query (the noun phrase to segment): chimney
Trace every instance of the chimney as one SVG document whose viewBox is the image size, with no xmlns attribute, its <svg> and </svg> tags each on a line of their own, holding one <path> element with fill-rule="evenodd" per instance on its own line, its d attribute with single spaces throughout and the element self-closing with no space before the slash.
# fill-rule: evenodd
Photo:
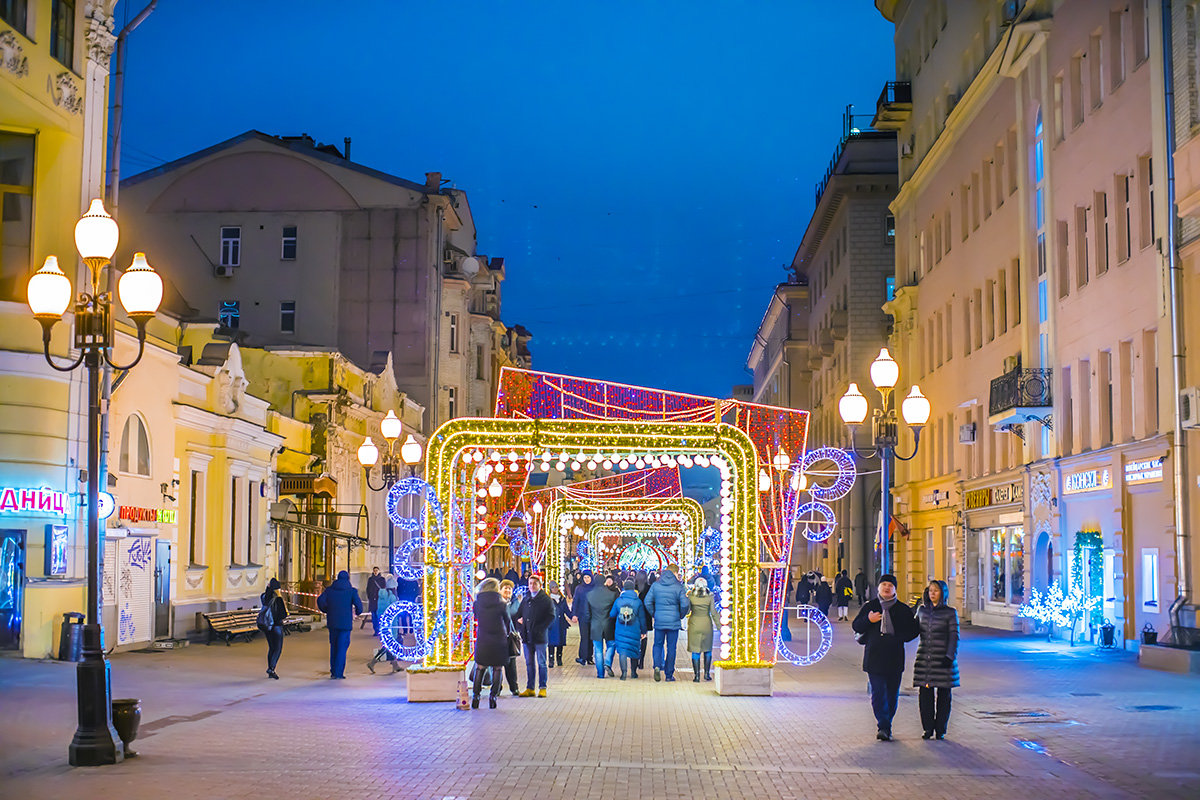
<svg viewBox="0 0 1200 800">
<path fill-rule="evenodd" d="M 439 190 L 442 182 L 442 172 L 425 172 L 426 182 L 426 188 L 435 191 Z"/>
<path fill-rule="evenodd" d="M 343 156 L 345 160 L 349 161 L 351 152 L 351 137 L 344 137 L 344 145 Z"/>
</svg>

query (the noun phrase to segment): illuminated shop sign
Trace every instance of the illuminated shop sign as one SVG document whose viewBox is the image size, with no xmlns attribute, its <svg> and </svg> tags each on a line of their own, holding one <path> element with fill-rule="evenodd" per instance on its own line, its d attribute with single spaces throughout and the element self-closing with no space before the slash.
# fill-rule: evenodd
<svg viewBox="0 0 1200 800">
<path fill-rule="evenodd" d="M 967 491 L 965 495 L 966 509 L 973 510 L 990 506 L 1015 503 L 1023 501 L 1023 486 L 1018 483 L 1000 485 Z"/>
<path fill-rule="evenodd" d="M 44 571 L 47 576 L 64 576 L 67 571 L 67 556 L 69 533 L 68 527 L 64 525 L 48 524 L 45 529 L 45 552 Z"/>
<path fill-rule="evenodd" d="M 1088 470 L 1069 474 L 1064 477 L 1064 493 L 1069 494 L 1110 489 L 1112 485 L 1111 470 L 1106 469 Z"/>
<path fill-rule="evenodd" d="M 168 524 L 175 524 L 177 520 L 177 511 L 173 509 L 158 509 L 129 506 L 121 506 L 118 511 L 118 519 L 133 522 L 154 522 Z"/>
<path fill-rule="evenodd" d="M 0 513 L 47 513 L 57 515 L 64 515 L 68 513 L 69 503 L 67 493 L 45 488 L 34 489 L 20 488 L 1 488 L 0 493 Z"/>
<path fill-rule="evenodd" d="M 1143 460 L 1127 462 L 1124 467 L 1125 484 L 1140 484 L 1161 481 L 1163 477 L 1162 461 L 1158 459 Z"/>
</svg>

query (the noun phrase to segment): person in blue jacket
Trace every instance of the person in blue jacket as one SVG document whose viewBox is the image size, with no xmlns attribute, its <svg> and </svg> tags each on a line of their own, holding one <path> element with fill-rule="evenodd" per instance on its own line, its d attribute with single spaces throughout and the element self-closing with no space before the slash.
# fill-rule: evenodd
<svg viewBox="0 0 1200 800">
<path fill-rule="evenodd" d="M 615 648 L 619 659 L 620 673 L 620 680 L 625 680 L 628 667 L 632 678 L 636 679 L 639 654 L 642 642 L 646 637 L 646 620 L 643 605 L 636 590 L 635 580 L 626 580 L 623 585 L 623 590 L 615 602 L 610 612 L 610 617 L 615 620 Z"/>
<path fill-rule="evenodd" d="M 553 603 L 555 611 L 555 619 L 548 631 L 549 665 L 551 667 L 563 665 L 562 658 L 563 650 L 566 643 L 566 632 L 570 624 L 571 610 L 557 583 L 551 580 L 548 584 L 549 595 Z"/>
<path fill-rule="evenodd" d="M 347 652 L 355 616 L 363 613 L 363 605 L 356 588 L 350 583 L 349 573 L 343 570 L 338 573 L 337 579 L 321 593 L 317 600 L 318 609 L 325 613 L 330 645 L 330 665 L 331 679 L 343 679 Z"/>
<path fill-rule="evenodd" d="M 646 610 L 652 616 L 654 629 L 653 660 L 655 681 L 661 681 L 663 671 L 668 682 L 674 682 L 676 651 L 682 618 L 688 613 L 690 606 L 685 590 L 673 571 L 666 569 L 647 593 L 645 601 Z"/>
</svg>

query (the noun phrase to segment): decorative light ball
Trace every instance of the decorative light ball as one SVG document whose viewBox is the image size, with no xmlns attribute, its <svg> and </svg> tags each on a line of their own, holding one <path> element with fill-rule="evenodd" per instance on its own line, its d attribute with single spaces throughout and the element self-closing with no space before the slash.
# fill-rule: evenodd
<svg viewBox="0 0 1200 800">
<path fill-rule="evenodd" d="M 781 448 L 772 461 L 773 466 L 777 469 L 782 470 L 786 470 L 790 464 L 790 458 L 786 452 L 786 451 Z"/>
<path fill-rule="evenodd" d="M 582 465 L 578 460 L 571 461 L 571 468 L 573 471 L 577 471 L 581 469 Z"/>
<path fill-rule="evenodd" d="M 477 537 L 475 541 L 476 546 L 483 547 L 487 543 L 485 537 Z"/>
<path fill-rule="evenodd" d="M 487 513 L 487 509 L 486 506 L 481 504 L 476 507 L 476 512 L 481 515 Z"/>
<path fill-rule="evenodd" d="M 612 460 L 606 458 L 602 463 L 603 467 L 607 470 L 611 470 L 613 466 Z"/>
<path fill-rule="evenodd" d="M 503 492 L 503 487 L 497 479 L 493 478 L 488 487 L 488 493 L 490 497 L 497 498 L 501 496 Z"/>
<path fill-rule="evenodd" d="M 709 466 L 709 459 L 705 454 L 700 454 L 694 457 L 695 463 L 702 467 L 706 467 Z"/>
<path fill-rule="evenodd" d="M 629 461 L 623 457 L 618 464 L 619 468 L 623 470 L 629 468 Z"/>
<path fill-rule="evenodd" d="M 550 463 L 546 461 L 542 461 L 540 464 L 540 469 L 544 472 L 549 471 L 550 467 Z"/>
<path fill-rule="evenodd" d="M 909 426 L 917 428 L 924 426 L 928 421 L 931 411 L 931 403 L 922 393 L 919 386 L 914 384 L 911 389 L 910 394 L 903 400 L 901 408 L 903 418 Z"/>
<path fill-rule="evenodd" d="M 476 571 L 475 576 L 477 580 L 484 580 L 487 576 L 487 572 L 481 569 Z"/>
<path fill-rule="evenodd" d="M 757 488 L 760 493 L 764 493 L 770 490 L 772 485 L 771 479 L 765 469 L 760 469 L 758 474 L 757 483 Z"/>
<path fill-rule="evenodd" d="M 595 470 L 597 466 L 597 463 L 594 459 L 587 462 L 587 468 L 590 470 Z"/>
<path fill-rule="evenodd" d="M 509 469 L 512 472 L 518 472 L 520 468 L 519 464 L 515 462 L 510 464 Z"/>
<path fill-rule="evenodd" d="M 488 524 L 484 521 L 480 521 L 475 523 L 475 527 L 479 530 L 486 530 Z"/>
<path fill-rule="evenodd" d="M 555 470 L 559 472 L 564 471 L 566 467 L 566 463 L 560 459 L 555 465 Z"/>
<path fill-rule="evenodd" d="M 477 556 L 475 560 L 479 563 L 483 564 L 486 560 L 486 556 L 485 554 L 481 554 Z"/>
<path fill-rule="evenodd" d="M 635 466 L 639 469 L 645 468 L 646 464 L 645 460 L 643 458 L 639 457 L 635 463 Z"/>
<path fill-rule="evenodd" d="M 477 497 L 482 498 L 487 498 L 487 493 L 486 488 L 481 488 L 476 491 Z"/>
<path fill-rule="evenodd" d="M 377 463 L 379 455 L 379 451 L 376 445 L 368 437 L 358 449 L 357 453 L 357 457 L 361 465 L 365 467 L 371 467 Z"/>
<path fill-rule="evenodd" d="M 60 318 L 70 304 L 73 294 L 71 283 L 59 267 L 56 256 L 47 256 L 43 265 L 29 280 L 27 286 L 27 301 L 35 316 Z"/>
</svg>

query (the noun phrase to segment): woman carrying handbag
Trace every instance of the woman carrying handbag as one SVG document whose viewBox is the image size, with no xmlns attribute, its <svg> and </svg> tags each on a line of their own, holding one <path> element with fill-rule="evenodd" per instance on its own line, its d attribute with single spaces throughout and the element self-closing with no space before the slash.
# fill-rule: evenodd
<svg viewBox="0 0 1200 800">
<path fill-rule="evenodd" d="M 491 679 L 489 708 L 497 708 L 497 699 L 504 684 L 503 671 L 510 659 L 512 650 L 511 635 L 514 631 L 506 609 L 506 603 L 499 593 L 499 582 L 489 577 L 480 584 L 473 607 L 476 624 L 475 648 L 474 657 L 476 666 L 473 680 L 472 709 L 478 709 L 485 670 L 489 671 Z"/>
<path fill-rule="evenodd" d="M 257 619 L 257 625 L 264 634 L 268 645 L 267 658 L 267 674 L 270 678 L 279 680 L 276 669 L 282 651 L 284 632 L 284 623 L 288 614 L 286 604 L 280 592 L 281 586 L 277 579 L 271 578 L 265 592 L 260 596 L 261 606 Z"/>
</svg>

